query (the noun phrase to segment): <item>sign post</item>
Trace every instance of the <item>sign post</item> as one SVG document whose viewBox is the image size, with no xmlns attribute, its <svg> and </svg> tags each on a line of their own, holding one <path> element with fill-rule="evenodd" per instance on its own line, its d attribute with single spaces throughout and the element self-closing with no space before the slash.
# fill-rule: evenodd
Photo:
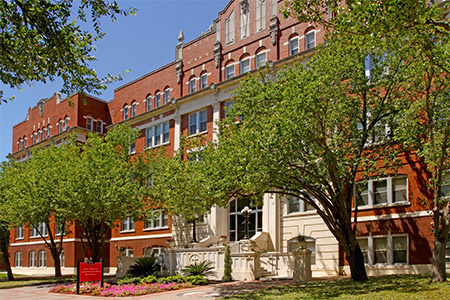
<svg viewBox="0 0 450 300">
<path fill-rule="evenodd" d="M 82 262 L 78 261 L 77 276 L 77 294 L 79 294 L 80 284 L 81 282 L 85 282 L 100 281 L 101 283 L 101 287 L 103 287 L 103 266 L 102 262 L 100 262 L 94 263 L 93 261 L 89 261 L 85 263 L 80 263 Z"/>
</svg>

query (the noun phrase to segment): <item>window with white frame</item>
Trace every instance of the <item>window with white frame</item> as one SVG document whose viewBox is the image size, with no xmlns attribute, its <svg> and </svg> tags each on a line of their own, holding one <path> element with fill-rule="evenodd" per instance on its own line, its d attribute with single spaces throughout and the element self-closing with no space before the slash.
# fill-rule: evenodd
<svg viewBox="0 0 450 300">
<path fill-rule="evenodd" d="M 86 128 L 91 131 L 93 130 L 93 119 L 89 117 L 87 117 L 86 122 Z"/>
<path fill-rule="evenodd" d="M 146 110 L 149 111 L 151 110 L 152 106 L 152 97 L 149 95 L 146 99 Z"/>
<path fill-rule="evenodd" d="M 65 266 L 65 253 L 63 249 L 60 254 L 60 265 L 63 269 Z"/>
<path fill-rule="evenodd" d="M 189 135 L 197 134 L 199 133 L 206 132 L 207 130 L 207 109 L 206 109 L 199 111 L 189 114 Z"/>
<path fill-rule="evenodd" d="M 266 25 L 266 1 L 264 0 L 256 0 L 255 7 L 255 33 L 264 30 Z"/>
<path fill-rule="evenodd" d="M 240 74 L 243 74 L 249 72 L 251 69 L 250 62 L 250 58 L 247 58 L 240 61 Z"/>
<path fill-rule="evenodd" d="M 132 215 L 121 220 L 121 231 L 123 232 L 130 231 L 134 231 L 135 227 L 134 226 L 134 217 L 133 219 Z"/>
<path fill-rule="evenodd" d="M 146 135 L 146 148 L 154 147 L 163 144 L 169 143 L 169 131 L 170 129 L 169 122 L 165 122 L 146 129 L 145 133 Z"/>
<path fill-rule="evenodd" d="M 230 79 L 234 77 L 235 75 L 235 68 L 234 64 L 231 64 L 225 67 L 225 79 Z"/>
<path fill-rule="evenodd" d="M 130 257 L 134 257 L 134 249 L 129 247 L 126 247 L 125 250 L 125 256 Z"/>
<path fill-rule="evenodd" d="M 189 80 L 189 93 L 194 93 L 196 90 L 196 78 L 193 78 Z"/>
<path fill-rule="evenodd" d="M 164 104 L 166 104 L 170 102 L 170 89 L 168 88 L 164 90 Z"/>
<path fill-rule="evenodd" d="M 41 222 L 36 226 L 34 226 L 30 228 L 30 237 L 32 238 L 36 237 L 40 237 L 39 232 L 42 236 L 46 236 L 48 235 L 47 226 L 45 222 Z"/>
<path fill-rule="evenodd" d="M 450 171 L 445 171 L 442 176 L 442 180 L 440 192 L 440 197 L 444 197 L 445 198 L 450 196 Z"/>
<path fill-rule="evenodd" d="M 229 113 L 229 109 L 234 105 L 234 101 L 232 100 L 228 101 L 227 100 L 224 104 L 224 116 L 225 118 L 228 117 Z"/>
<path fill-rule="evenodd" d="M 32 137 L 32 144 L 35 144 L 36 142 L 35 138 L 35 134 L 33 132 Z"/>
<path fill-rule="evenodd" d="M 43 130 L 40 130 L 39 132 L 41 142 L 43 139 L 44 141 L 44 134 Z"/>
<path fill-rule="evenodd" d="M 143 229 L 155 229 L 168 228 L 169 225 L 168 220 L 169 220 L 167 212 L 164 210 L 159 210 L 151 213 L 151 216 L 145 220 L 145 228 Z"/>
<path fill-rule="evenodd" d="M 365 263 L 369 265 L 385 264 L 389 265 L 398 264 L 408 264 L 408 252 L 409 254 L 408 238 L 408 234 L 391 234 L 390 232 L 386 235 L 370 235 L 366 237 L 358 237 L 357 240 L 363 254 Z"/>
<path fill-rule="evenodd" d="M 22 143 L 20 139 L 18 142 L 18 150 L 20 151 L 22 148 Z"/>
<path fill-rule="evenodd" d="M 44 128 L 43 131 L 43 138 L 46 139 L 48 138 L 47 129 L 48 128 Z"/>
<path fill-rule="evenodd" d="M 97 120 L 97 127 L 96 129 L 98 133 L 102 134 L 103 132 L 103 122 L 101 120 Z"/>
<path fill-rule="evenodd" d="M 155 108 L 159 107 L 160 105 L 161 107 L 161 93 L 156 93 L 155 96 Z"/>
<path fill-rule="evenodd" d="M 40 135 L 38 131 L 36 134 L 35 132 L 36 138 L 36 143 L 39 143 L 40 141 Z"/>
<path fill-rule="evenodd" d="M 29 254 L 29 259 L 28 266 L 31 267 L 36 267 L 37 265 L 37 252 L 35 251 L 30 251 Z"/>
<path fill-rule="evenodd" d="M 47 256 L 46 251 L 39 251 L 39 262 L 38 267 L 43 268 L 47 266 Z"/>
<path fill-rule="evenodd" d="M 234 11 L 232 11 L 229 16 L 229 17 L 225 19 L 225 43 L 226 45 L 230 44 L 234 42 L 235 29 L 234 16 Z"/>
<path fill-rule="evenodd" d="M 315 47 L 316 46 L 315 41 L 315 31 L 314 30 L 307 32 L 305 35 L 305 49 L 311 49 Z"/>
<path fill-rule="evenodd" d="M 64 128 L 63 129 L 64 131 L 68 129 L 69 125 L 69 118 L 66 117 L 64 121 Z"/>
<path fill-rule="evenodd" d="M 26 146 L 26 138 L 24 138 L 23 141 L 23 148 L 27 147 Z M 50 127 L 48 127 L 48 134 L 50 137 Z"/>
<path fill-rule="evenodd" d="M 299 39 L 298 37 L 294 37 L 289 40 L 289 55 L 293 55 L 299 53 Z"/>
<path fill-rule="evenodd" d="M 14 258 L 14 263 L 15 261 L 14 266 L 17 267 L 22 267 L 22 252 L 19 251 L 15 253 Z"/>
<path fill-rule="evenodd" d="M 300 213 L 312 211 L 315 211 L 315 209 L 310 205 L 303 200 L 302 201 L 299 197 L 289 196 L 287 197 L 288 201 L 288 214 L 295 213 Z"/>
<path fill-rule="evenodd" d="M 294 238 L 288 241 L 288 252 L 292 252 L 296 250 L 301 247 L 305 247 L 307 249 L 311 251 L 311 265 L 316 265 L 316 241 L 314 238 L 308 237 L 302 237 L 301 241 L 299 238 Z"/>
<path fill-rule="evenodd" d="M 207 88 L 208 84 L 208 77 L 207 73 L 205 73 L 201 75 L 200 80 L 200 89 L 202 89 Z"/>
<path fill-rule="evenodd" d="M 136 144 L 134 143 L 130 146 L 129 151 L 130 154 L 134 154 L 136 151 Z"/>
<path fill-rule="evenodd" d="M 264 51 L 257 54 L 256 55 L 256 67 L 259 68 L 265 66 L 267 62 L 267 53 L 268 52 Z"/>
<path fill-rule="evenodd" d="M 61 129 L 63 128 L 62 125 L 63 127 L 62 122 L 63 121 L 59 121 L 57 124 L 58 129 L 58 133 L 60 133 L 64 130 Z"/>
<path fill-rule="evenodd" d="M 128 106 L 125 106 L 123 109 L 123 120 L 125 120 L 129 118 L 129 110 Z"/>
<path fill-rule="evenodd" d="M 262 232 L 262 207 L 252 205 L 248 199 L 235 199 L 230 201 L 228 205 L 229 223 L 229 240 L 233 242 L 238 241 L 243 239 L 245 235 L 245 217 L 242 212 L 245 206 L 251 207 L 252 212 L 249 217 L 248 223 L 249 227 L 249 237 L 251 237 L 258 232 Z"/>
<path fill-rule="evenodd" d="M 19 225 L 16 229 L 16 239 L 23 239 L 24 237 L 24 227 L 22 224 L 20 227 Z"/>
<path fill-rule="evenodd" d="M 355 188 L 356 202 L 359 207 L 390 204 L 401 203 L 408 203 L 408 179 L 406 175 L 397 175 L 371 180 L 366 183 L 357 183 Z"/>
<path fill-rule="evenodd" d="M 137 106 L 136 102 L 133 102 L 131 105 L 131 117 L 135 117 L 136 115 L 136 106 Z"/>
</svg>

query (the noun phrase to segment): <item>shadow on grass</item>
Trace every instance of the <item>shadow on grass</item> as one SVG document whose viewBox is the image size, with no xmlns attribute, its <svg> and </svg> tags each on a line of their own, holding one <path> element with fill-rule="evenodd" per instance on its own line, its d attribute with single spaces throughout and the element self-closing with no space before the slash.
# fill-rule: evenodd
<svg viewBox="0 0 450 300">
<path fill-rule="evenodd" d="M 310 282 L 303 284 L 296 284 L 280 285 L 269 288 L 265 288 L 262 290 L 249 292 L 249 288 L 244 288 L 239 292 L 241 283 L 231 287 L 223 286 L 216 289 L 224 299 L 360 299 L 366 295 L 371 299 L 410 299 L 420 295 L 427 295 L 432 291 L 439 294 L 443 293 L 441 299 L 450 299 L 450 288 L 448 283 L 438 284 L 431 284 L 429 276 L 402 275 L 371 277 L 368 281 L 362 282 L 355 282 L 350 279 Z M 263 288 L 260 283 L 260 288 Z M 441 288 L 445 290 L 440 291 Z"/>
</svg>

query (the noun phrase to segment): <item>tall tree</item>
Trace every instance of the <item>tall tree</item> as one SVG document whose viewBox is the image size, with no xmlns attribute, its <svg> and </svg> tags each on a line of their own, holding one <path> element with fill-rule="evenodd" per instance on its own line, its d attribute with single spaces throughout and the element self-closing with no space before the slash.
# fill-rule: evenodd
<svg viewBox="0 0 450 300">
<path fill-rule="evenodd" d="M 433 244 L 432 265 L 432 281 L 446 281 L 445 262 L 445 250 L 450 228 L 450 203 L 447 193 L 449 179 L 448 172 L 450 165 L 449 149 L 450 119 L 449 108 L 450 104 L 449 91 L 450 59 L 448 51 L 450 44 L 450 24 L 448 20 L 449 5 L 444 3 L 432 5 L 434 1 L 403 0 L 399 1 L 364 0 L 360 1 L 333 1 L 317 0 L 311 1 L 293 0 L 286 1 L 285 14 L 293 16 L 302 21 L 312 21 L 322 24 L 332 32 L 330 39 L 345 36 L 357 40 L 364 36 L 376 37 L 384 43 L 394 44 L 400 42 L 405 44 L 392 47 L 391 54 L 402 57 L 405 64 L 410 64 L 409 72 L 413 75 L 402 85 L 402 89 L 407 97 L 403 112 L 397 116 L 398 128 L 395 132 L 395 139 L 414 152 L 425 162 L 423 175 L 428 181 L 429 195 L 434 195 L 422 200 L 432 213 Z M 328 9 L 329 14 L 324 14 L 324 9 Z"/>
<path fill-rule="evenodd" d="M 8 278 L 8 280 L 15 280 L 12 272 L 10 260 L 9 259 L 10 257 L 8 249 L 9 249 L 10 237 L 10 225 L 9 214 L 5 213 L 6 209 L 6 200 L 4 196 L 3 190 L 6 188 L 3 177 L 5 168 L 7 168 L 7 163 L 3 161 L 0 165 L 0 254 L 5 264 Z"/>
<path fill-rule="evenodd" d="M 5 169 L 4 183 L 6 187 L 4 193 L 7 200 L 5 209 L 10 218 L 11 224 L 18 226 L 24 224 L 34 229 L 43 240 L 50 251 L 54 264 L 56 278 L 61 276 L 61 269 L 60 256 L 63 249 L 63 243 L 64 233 L 66 229 L 67 211 L 68 204 L 66 195 L 68 185 L 71 180 L 68 172 L 74 163 L 73 158 L 77 155 L 78 149 L 73 142 L 41 149 L 35 149 L 31 158 L 24 162 L 10 162 L 9 168 Z"/>
<path fill-rule="evenodd" d="M 119 15 L 127 15 L 136 12 L 132 9 L 124 10 L 119 7 L 116 1 L 100 0 L 81 0 L 77 8 L 73 0 L 1 0 L 0 5 L 0 82 L 12 88 L 19 88 L 25 83 L 53 81 L 57 77 L 61 78 L 64 82 L 62 91 L 68 94 L 80 91 L 95 93 L 105 88 L 105 83 L 110 80 L 120 79 L 120 77 L 109 75 L 105 78 L 98 78 L 96 72 L 88 65 L 96 59 L 92 54 L 94 50 L 93 43 L 104 36 L 100 24 L 101 17 L 108 17 L 113 20 Z M 89 24 L 83 27 L 92 28 L 92 33 L 79 27 L 82 22 Z M 0 90 L 0 102 L 4 93 Z"/>
<path fill-rule="evenodd" d="M 140 181 L 136 179 L 137 175 L 129 152 L 130 146 L 135 142 L 138 132 L 125 125 L 119 125 L 110 130 L 104 137 L 90 132 L 87 142 L 78 145 L 80 151 L 76 157 L 75 162 L 70 169 L 70 174 L 71 181 L 68 185 L 68 192 L 66 196 L 68 202 L 69 220 L 74 220 L 80 234 L 85 255 L 96 262 L 103 258 L 105 241 L 110 230 L 117 225 L 117 221 L 130 216 L 139 217 L 141 211 L 146 205 L 141 196 L 141 188 Z"/>
</svg>

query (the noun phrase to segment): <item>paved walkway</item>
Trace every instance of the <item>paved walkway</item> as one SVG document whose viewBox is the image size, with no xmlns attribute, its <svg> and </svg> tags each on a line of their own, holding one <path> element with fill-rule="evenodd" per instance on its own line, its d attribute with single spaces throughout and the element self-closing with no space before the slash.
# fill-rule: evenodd
<svg viewBox="0 0 450 300">
<path fill-rule="evenodd" d="M 217 284 L 186 289 L 132 297 L 126 297 L 125 300 L 160 300 L 205 299 L 216 299 L 221 297 L 253 291 L 266 288 L 273 286 L 292 283 L 290 280 L 274 280 L 272 281 L 231 282 L 233 283 Z M 41 285 L 43 286 L 25 287 L 21 288 L 5 289 L 0 290 L 0 300 L 86 300 L 94 299 L 98 300 L 110 298 L 83 295 L 48 293 L 49 289 L 55 285 Z"/>
</svg>

